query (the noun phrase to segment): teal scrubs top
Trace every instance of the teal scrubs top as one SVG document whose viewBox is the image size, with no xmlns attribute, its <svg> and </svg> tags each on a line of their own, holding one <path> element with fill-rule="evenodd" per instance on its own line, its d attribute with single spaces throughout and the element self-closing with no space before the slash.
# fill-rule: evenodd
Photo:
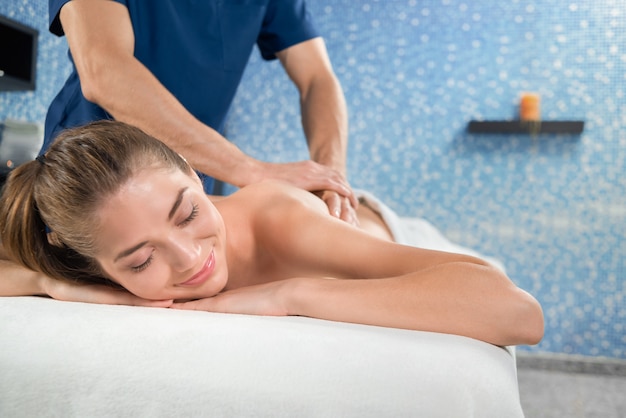
<svg viewBox="0 0 626 418">
<path fill-rule="evenodd" d="M 303 0 L 112 0 L 122 4 L 128 9 L 135 36 L 135 55 L 186 108 L 195 117 L 219 132 L 223 130 L 224 122 L 254 45 L 257 45 L 264 60 L 274 60 L 278 51 L 319 36 Z M 94 120 L 113 118 L 104 109 L 86 100 L 81 91 L 79 79 L 70 53 L 68 53 L 73 69 L 65 84 L 50 105 L 46 119 L 44 143 L 41 152 L 46 150 L 56 135 L 63 129 L 82 125 Z M 57 36 L 65 35 L 59 19 L 60 9 L 70 0 L 49 0 L 50 31 Z M 205 180 L 205 190 L 211 193 L 213 180 L 209 178 Z"/>
</svg>

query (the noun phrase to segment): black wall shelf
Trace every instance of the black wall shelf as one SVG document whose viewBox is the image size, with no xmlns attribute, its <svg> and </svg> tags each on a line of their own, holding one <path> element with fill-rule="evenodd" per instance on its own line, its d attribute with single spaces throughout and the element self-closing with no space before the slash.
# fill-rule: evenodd
<svg viewBox="0 0 626 418">
<path fill-rule="evenodd" d="M 473 120 L 469 122 L 467 129 L 469 133 L 500 134 L 579 134 L 584 130 L 584 121 L 529 121 L 513 120 L 479 121 Z"/>
</svg>

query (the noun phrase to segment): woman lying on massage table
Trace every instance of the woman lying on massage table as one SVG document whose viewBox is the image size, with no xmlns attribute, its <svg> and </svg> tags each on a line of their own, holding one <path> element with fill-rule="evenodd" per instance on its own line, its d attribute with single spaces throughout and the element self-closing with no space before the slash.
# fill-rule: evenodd
<svg viewBox="0 0 626 418">
<path fill-rule="evenodd" d="M 298 315 L 331 320 L 463 335 L 498 345 L 536 344 L 544 334 L 542 308 L 532 296 L 515 286 L 502 272 L 479 259 L 468 256 L 404 246 L 381 239 L 328 215 L 323 202 L 309 193 L 281 183 L 269 182 L 248 186 L 228 197 L 205 196 L 201 183 L 186 161 L 166 146 L 137 129 L 118 122 L 105 121 L 63 132 L 45 156 L 14 169 L 5 186 L 0 213 L 1 239 L 6 251 L 5 260 L 0 271 L 0 295 L 45 294 L 55 297 L 54 286 L 42 286 L 41 276 L 52 278 L 67 290 L 67 282 L 100 283 L 99 287 L 88 286 L 76 299 L 93 297 L 101 303 L 104 294 L 117 304 L 121 300 L 110 286 L 127 289 L 129 304 L 141 301 L 158 306 L 256 315 Z M 81 286 L 73 284 L 68 287 L 80 293 Z"/>
</svg>

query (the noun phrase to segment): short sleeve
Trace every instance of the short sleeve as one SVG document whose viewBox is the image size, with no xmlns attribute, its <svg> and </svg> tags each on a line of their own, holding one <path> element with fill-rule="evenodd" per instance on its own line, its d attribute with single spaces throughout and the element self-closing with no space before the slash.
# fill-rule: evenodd
<svg viewBox="0 0 626 418">
<path fill-rule="evenodd" d="M 276 53 L 289 47 L 316 37 L 320 36 L 314 24 L 313 18 L 308 10 L 304 0 L 270 0 L 268 4 L 267 10 L 257 42 L 260 51 L 263 58 L 267 60 L 271 60 L 276 58 Z"/>
<path fill-rule="evenodd" d="M 61 10 L 64 5 L 72 0 L 49 0 L 49 31 L 53 34 L 59 36 L 64 36 L 65 34 L 62 26 L 60 20 L 59 15 Z M 125 5 L 126 5 L 126 0 L 113 0 Z"/>
</svg>

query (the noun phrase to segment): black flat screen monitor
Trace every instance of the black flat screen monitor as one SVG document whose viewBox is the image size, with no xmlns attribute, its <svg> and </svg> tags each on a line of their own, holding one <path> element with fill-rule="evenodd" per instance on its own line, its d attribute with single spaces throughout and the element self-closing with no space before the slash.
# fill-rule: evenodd
<svg viewBox="0 0 626 418">
<path fill-rule="evenodd" d="M 36 71 L 37 53 L 38 31 L 6 17 L 0 15 L 0 91 L 31 90 L 35 90 L 36 84 Z"/>
</svg>

